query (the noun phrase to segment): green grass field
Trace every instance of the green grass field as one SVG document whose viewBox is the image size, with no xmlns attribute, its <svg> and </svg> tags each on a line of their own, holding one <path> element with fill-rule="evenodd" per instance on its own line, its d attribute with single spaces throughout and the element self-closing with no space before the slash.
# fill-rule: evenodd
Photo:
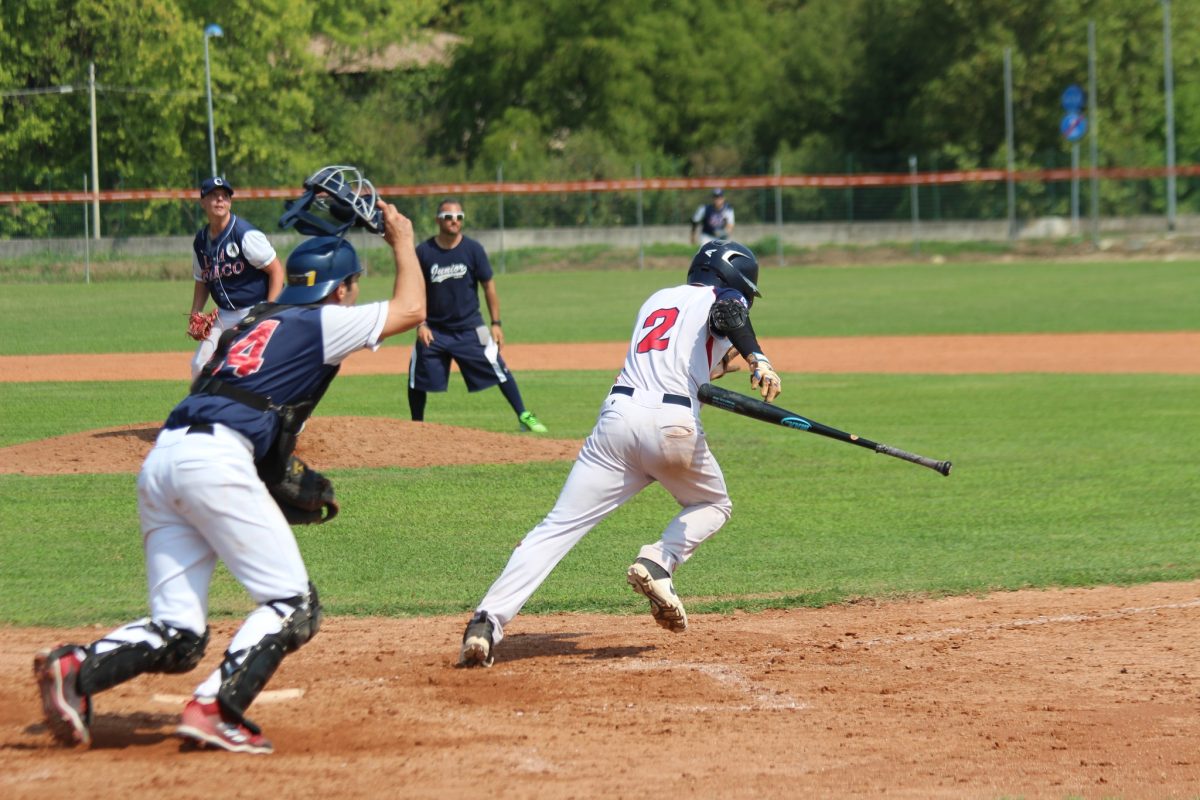
<svg viewBox="0 0 1200 800">
<path fill-rule="evenodd" d="M 935 264 L 845 267 L 764 267 L 760 280 L 764 296 L 754 309 L 755 328 L 766 336 L 838 336 L 984 333 L 1196 330 L 1200 325 L 1195 303 L 1200 290 L 1200 261 L 1158 262 Z M 191 281 L 140 281 L 82 284 L 5 284 L 0 295 L 0 355 L 20 354 L 171 351 L 192 349 L 184 333 L 192 295 Z M 639 303 L 656 288 L 684 280 L 687 260 L 676 270 L 561 272 L 524 272 L 498 278 L 506 334 L 512 342 L 567 342 L 624 340 Z M 391 293 L 391 277 L 379 270 L 365 279 L 361 300 L 381 299 Z M 411 333 L 392 342 L 411 342 Z"/>
<path fill-rule="evenodd" d="M 951 478 L 844 444 L 708 410 L 703 419 L 735 500 L 734 518 L 678 573 L 676 584 L 693 612 L 822 604 L 854 598 L 1191 579 L 1200 575 L 1195 453 L 1200 451 L 1200 376 L 1124 375 L 981 375 L 945 376 L 812 375 L 785 374 L 785 407 L 886 443 L 956 462 Z M 1196 330 L 1200 264 L 1108 262 L 766 269 L 754 324 L 763 336 L 1015 332 Z M 311 573 L 331 613 L 374 614 L 466 613 L 502 568 L 512 546 L 552 505 L 571 464 L 558 462 L 523 465 L 332 471 L 344 509 L 334 524 L 297 530 Z M 0 477 L 0 624 L 109 624 L 144 613 L 145 593 L 133 476 Z M 6 285 L 0 297 L 0 354 L 188 350 L 182 329 L 190 285 L 149 281 L 89 285 Z M 683 276 L 650 269 L 642 272 L 512 274 L 500 280 L 506 332 L 511 342 L 623 340 L 636 307 L 649 291 Z M 0 446 L 119 424 L 160 421 L 185 389 L 177 382 L 0 384 Z M 640 545 L 655 538 L 675 504 L 654 486 L 600 525 L 567 557 L 530 602 L 526 613 L 573 610 L 643 613 L 645 603 L 625 588 L 623 571 Z M 581 439 L 588 432 L 611 374 L 606 371 L 518 373 L 522 393 L 558 437 Z M 318 414 L 407 418 L 402 376 L 353 376 L 337 380 Z M 511 416 L 497 391 L 470 396 L 456 382 L 449 393 L 430 397 L 429 420 L 495 431 L 511 431 Z M 241 615 L 249 607 L 239 587 L 221 571 L 214 586 L 213 613 Z M 373 277 L 363 293 L 368 300 L 388 291 L 385 277 Z"/>
</svg>

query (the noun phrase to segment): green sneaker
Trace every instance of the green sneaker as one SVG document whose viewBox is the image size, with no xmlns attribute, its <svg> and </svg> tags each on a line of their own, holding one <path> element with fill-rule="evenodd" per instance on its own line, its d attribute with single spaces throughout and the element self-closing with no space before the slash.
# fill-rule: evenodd
<svg viewBox="0 0 1200 800">
<path fill-rule="evenodd" d="M 520 429 L 523 431 L 531 431 L 537 433 L 548 433 L 547 427 L 530 411 L 524 411 L 519 417 Z"/>
</svg>

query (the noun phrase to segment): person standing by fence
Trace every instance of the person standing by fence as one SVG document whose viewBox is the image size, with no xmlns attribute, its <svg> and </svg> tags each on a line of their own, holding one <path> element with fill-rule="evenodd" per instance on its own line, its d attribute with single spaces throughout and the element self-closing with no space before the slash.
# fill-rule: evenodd
<svg viewBox="0 0 1200 800">
<path fill-rule="evenodd" d="M 719 239 L 726 240 L 732 236 L 735 222 L 734 208 L 727 204 L 722 188 L 713 188 L 711 202 L 698 208 L 692 218 L 690 240 L 693 245 Z"/>
</svg>

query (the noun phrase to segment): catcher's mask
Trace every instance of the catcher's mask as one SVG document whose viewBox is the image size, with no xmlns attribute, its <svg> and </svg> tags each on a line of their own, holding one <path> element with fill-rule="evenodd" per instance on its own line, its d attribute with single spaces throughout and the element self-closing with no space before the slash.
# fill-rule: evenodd
<svg viewBox="0 0 1200 800">
<path fill-rule="evenodd" d="M 325 299 L 343 281 L 348 277 L 362 272 L 362 268 L 352 244 L 337 236 L 319 236 L 303 241 L 288 257 L 286 267 L 286 285 L 274 302 L 281 304 L 300 305 L 316 303 Z"/>
<path fill-rule="evenodd" d="M 375 187 L 354 166 L 327 166 L 318 171 L 303 182 L 304 193 L 300 198 L 285 202 L 285 212 L 279 220 L 279 228 L 294 227 L 299 233 L 310 236 L 342 236 L 353 227 L 361 227 L 373 233 L 383 234 L 382 211 L 377 208 Z"/>
<path fill-rule="evenodd" d="M 762 296 L 757 286 L 759 267 L 756 257 L 750 249 L 735 241 L 715 240 L 701 245 L 691 263 L 687 276 L 688 283 L 731 288 L 741 292 L 746 298 L 751 305 L 755 297 Z"/>
</svg>

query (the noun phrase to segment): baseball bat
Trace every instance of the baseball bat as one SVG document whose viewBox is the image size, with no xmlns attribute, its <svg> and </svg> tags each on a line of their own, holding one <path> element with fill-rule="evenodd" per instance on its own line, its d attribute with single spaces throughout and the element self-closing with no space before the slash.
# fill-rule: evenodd
<svg viewBox="0 0 1200 800">
<path fill-rule="evenodd" d="M 939 461 L 912 453 L 827 426 L 775 405 L 710 384 L 706 383 L 699 387 L 698 397 L 701 402 L 748 417 L 794 429 L 806 431 L 866 448 L 878 453 L 895 457 L 932 469 L 944 476 L 948 476 L 952 465 L 951 461 Z"/>
</svg>

